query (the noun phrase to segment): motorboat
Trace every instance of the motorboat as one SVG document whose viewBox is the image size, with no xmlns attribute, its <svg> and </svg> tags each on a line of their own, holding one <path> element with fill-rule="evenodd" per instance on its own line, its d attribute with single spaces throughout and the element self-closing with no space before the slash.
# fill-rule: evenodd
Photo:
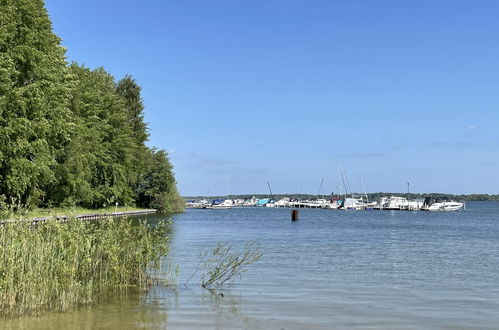
<svg viewBox="0 0 499 330">
<path fill-rule="evenodd" d="M 205 199 L 201 199 L 203 200 L 195 200 L 189 201 L 186 203 L 186 207 L 189 208 L 201 209 L 205 209 L 211 206 L 211 204 Z"/>
<path fill-rule="evenodd" d="M 214 209 L 229 209 L 233 207 L 234 205 L 234 201 L 230 199 L 226 199 L 226 200 L 217 203 L 215 200 L 209 208 Z"/>
<path fill-rule="evenodd" d="M 359 205 L 364 202 L 361 200 L 363 199 L 355 198 L 343 198 L 345 199 L 341 200 L 341 204 L 338 207 L 338 209 L 349 210 L 354 210 L 358 209 Z"/>
<path fill-rule="evenodd" d="M 454 201 L 448 198 L 442 197 L 437 198 L 433 197 L 425 197 L 421 210 L 432 211 L 444 212 L 451 211 L 458 211 L 464 209 L 464 202 L 460 202 Z"/>
<path fill-rule="evenodd" d="M 265 199 L 261 199 L 256 202 L 255 206 L 265 206 L 266 204 L 271 202 L 271 199 L 269 198 L 263 198 Z"/>
<path fill-rule="evenodd" d="M 274 207 L 285 207 L 289 206 L 290 200 L 290 198 L 286 197 L 285 197 L 281 199 L 274 203 L 273 202 Z M 268 207 L 268 204 L 267 205 Z"/>
<path fill-rule="evenodd" d="M 373 210 L 377 203 L 375 202 L 370 202 L 360 199 L 353 204 L 353 209 L 358 210 Z"/>
<path fill-rule="evenodd" d="M 423 202 L 418 200 L 414 201 L 409 201 L 406 197 L 393 196 L 388 197 L 382 197 L 378 203 L 376 204 L 375 209 L 386 210 L 419 210 L 423 206 Z"/>
<path fill-rule="evenodd" d="M 248 207 L 255 206 L 258 200 L 257 198 L 253 196 L 254 197 L 244 200 L 244 201 L 242 205 L 244 207 Z"/>
</svg>

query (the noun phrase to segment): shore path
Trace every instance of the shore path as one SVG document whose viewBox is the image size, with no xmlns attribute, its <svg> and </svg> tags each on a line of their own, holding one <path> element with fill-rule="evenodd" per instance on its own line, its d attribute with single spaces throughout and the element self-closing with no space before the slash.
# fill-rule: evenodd
<svg viewBox="0 0 499 330">
<path fill-rule="evenodd" d="M 78 214 L 70 216 L 65 215 L 59 216 L 52 216 L 36 217 L 24 219 L 33 222 L 31 223 L 36 223 L 46 221 L 50 219 L 55 219 L 61 221 L 66 221 L 71 218 L 74 218 L 82 220 L 90 220 L 106 218 L 110 217 L 114 217 L 133 216 L 140 215 L 153 214 L 157 213 L 157 209 L 143 209 L 139 210 L 127 211 L 114 212 L 98 213 L 82 214 Z M 13 218 L 8 220 L 4 220 L 3 222 L 8 222 L 15 221 Z"/>
</svg>

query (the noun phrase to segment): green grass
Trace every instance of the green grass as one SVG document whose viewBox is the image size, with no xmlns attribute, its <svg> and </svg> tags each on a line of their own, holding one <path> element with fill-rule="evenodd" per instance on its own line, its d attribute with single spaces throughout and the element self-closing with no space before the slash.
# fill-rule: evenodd
<svg viewBox="0 0 499 330">
<path fill-rule="evenodd" d="M 150 275 L 161 269 L 160 260 L 168 251 L 168 224 L 162 223 L 153 227 L 144 223 L 134 225 L 130 219 L 106 219 L 91 222 L 74 220 L 63 223 L 52 220 L 47 221 L 34 226 L 24 220 L 6 223 L 0 226 L 0 316 L 7 317 L 36 313 L 45 310 L 54 310 L 63 311 L 81 304 L 87 304 L 103 293 L 110 290 L 131 288 L 146 289 L 161 279 Z"/>
</svg>

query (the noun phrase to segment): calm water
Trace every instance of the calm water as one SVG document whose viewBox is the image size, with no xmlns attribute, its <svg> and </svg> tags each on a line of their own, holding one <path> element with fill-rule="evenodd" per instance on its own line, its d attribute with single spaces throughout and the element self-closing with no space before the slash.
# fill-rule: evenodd
<svg viewBox="0 0 499 330">
<path fill-rule="evenodd" d="M 300 210 L 300 221 L 290 222 L 290 209 L 253 208 L 224 210 L 190 210 L 175 216 L 171 257 L 181 270 L 177 291 L 155 287 L 150 293 L 111 297 L 104 303 L 65 313 L 51 313 L 40 316 L 0 322 L 0 328 L 15 329 L 129 329 L 137 328 L 162 329 L 324 329 L 374 328 L 411 329 L 499 329 L 499 202 L 468 203 L 465 212 L 447 213 L 370 211 Z M 199 253 L 223 240 L 239 247 L 249 240 L 257 240 L 264 253 L 262 260 L 252 266 L 232 287 L 214 292 L 200 288 L 196 279 L 185 285 L 199 259 Z"/>
</svg>

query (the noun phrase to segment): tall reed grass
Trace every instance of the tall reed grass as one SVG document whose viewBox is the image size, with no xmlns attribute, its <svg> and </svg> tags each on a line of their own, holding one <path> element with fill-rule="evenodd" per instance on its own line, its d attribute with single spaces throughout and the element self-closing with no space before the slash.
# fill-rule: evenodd
<svg viewBox="0 0 499 330">
<path fill-rule="evenodd" d="M 156 280 L 150 275 L 160 269 L 160 260 L 168 251 L 168 223 L 151 226 L 145 223 L 135 224 L 129 219 L 109 219 L 91 222 L 74 220 L 64 223 L 49 221 L 34 226 L 25 221 L 7 222 L 0 225 L 0 316 L 14 316 L 46 310 L 66 310 L 77 305 L 91 302 L 95 297 L 110 289 L 135 287 L 144 290 Z"/>
</svg>

